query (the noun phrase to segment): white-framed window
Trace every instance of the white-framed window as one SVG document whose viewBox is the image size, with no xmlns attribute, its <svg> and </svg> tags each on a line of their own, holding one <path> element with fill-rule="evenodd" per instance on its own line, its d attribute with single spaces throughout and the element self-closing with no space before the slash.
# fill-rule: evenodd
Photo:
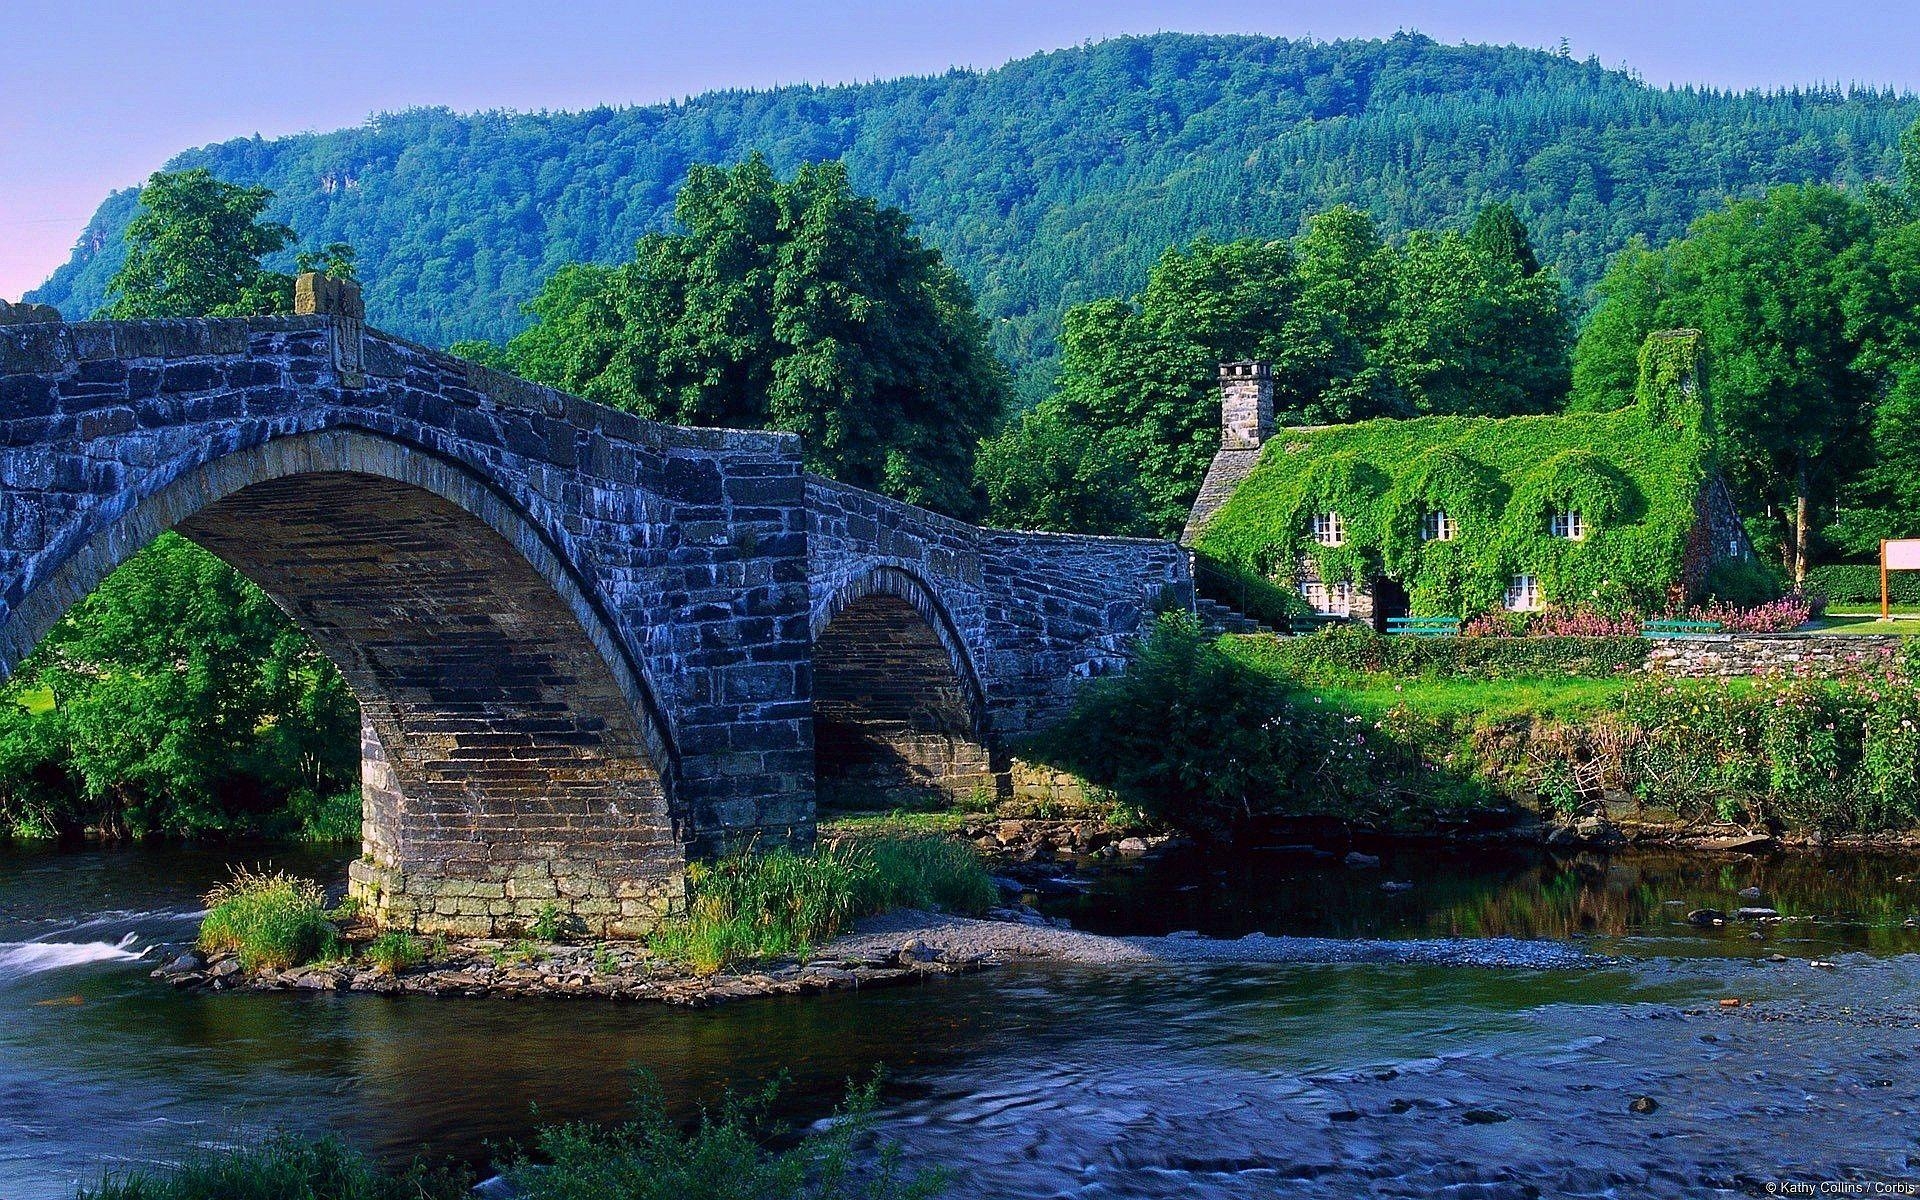
<svg viewBox="0 0 1920 1200">
<path fill-rule="evenodd" d="M 1421 533 L 1423 541 L 1452 541 L 1457 535 L 1457 522 L 1443 510 L 1433 510 L 1425 513 L 1422 518 Z"/>
<path fill-rule="evenodd" d="M 1568 540 L 1579 541 L 1584 539 L 1586 529 L 1580 511 L 1571 509 L 1552 513 L 1549 519 L 1549 529 L 1551 536 Z"/>
<path fill-rule="evenodd" d="M 1505 607 L 1511 611 L 1533 611 L 1541 608 L 1541 599 L 1536 575 L 1522 573 L 1514 576 L 1506 592 Z"/>
<path fill-rule="evenodd" d="M 1315 542 L 1324 546 L 1338 546 L 1344 543 L 1344 524 L 1339 513 L 1329 511 L 1314 514 L 1311 519 L 1311 532 Z"/>
<path fill-rule="evenodd" d="M 1299 584 L 1300 594 L 1314 612 L 1327 615 L 1350 616 L 1352 611 L 1353 587 L 1350 582 L 1341 581 L 1329 587 L 1319 581 L 1310 581 Z"/>
</svg>

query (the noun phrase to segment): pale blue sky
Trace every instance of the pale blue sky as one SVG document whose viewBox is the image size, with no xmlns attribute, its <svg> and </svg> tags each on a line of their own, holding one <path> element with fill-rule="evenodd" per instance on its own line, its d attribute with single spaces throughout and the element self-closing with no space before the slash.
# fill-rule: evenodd
<svg viewBox="0 0 1920 1200">
<path fill-rule="evenodd" d="M 354 125 L 373 112 L 417 105 L 534 109 L 651 102 L 718 88 L 873 79 L 961 66 L 988 67 L 1026 54 L 1117 34 L 1176 30 L 1322 37 L 1385 36 L 1406 27 L 1441 39 L 1549 46 L 1566 37 L 1576 55 L 1636 69 L 1652 83 L 1693 82 L 1735 87 L 1858 81 L 1920 90 L 1920 4 L 1910 0 L 1786 0 L 1548 3 L 1442 0 L 1398 3 L 1330 0 L 1238 0 L 921 3 L 616 3 L 598 0 L 453 4 L 332 0 L 319 4 L 79 0 L 0 0 L 0 297 L 15 299 L 61 262 L 97 202 L 111 188 L 136 184 L 180 148 L 257 133 L 269 135 Z"/>
</svg>

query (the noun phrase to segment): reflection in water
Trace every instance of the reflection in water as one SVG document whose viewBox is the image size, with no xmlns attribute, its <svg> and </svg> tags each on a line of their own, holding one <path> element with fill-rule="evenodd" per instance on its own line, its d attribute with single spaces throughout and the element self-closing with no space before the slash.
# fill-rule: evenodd
<svg viewBox="0 0 1920 1200">
<path fill-rule="evenodd" d="M 1376 872 L 1270 852 L 1179 856 L 1138 873 L 1104 876 L 1094 895 L 1063 902 L 1079 924 L 1121 932 L 1209 931 L 1385 936 L 1590 934 L 1617 939 L 1636 960 L 1598 971 L 1510 971 L 1424 966 L 1149 968 L 1110 972 L 1028 965 L 907 990 L 686 1011 L 608 1003 L 177 993 L 150 981 L 131 951 L 192 936 L 199 892 L 226 872 L 221 855 L 175 851 L 0 854 L 0 984 L 0 1197 L 64 1197 L 106 1165 L 148 1161 L 271 1125 L 343 1131 L 355 1143 L 405 1157 L 421 1144 L 480 1161 L 488 1141 L 524 1135 L 538 1119 L 618 1117 L 636 1068 L 652 1072 L 680 1109 L 786 1070 L 795 1077 L 787 1115 L 811 1120 L 879 1062 L 889 1067 L 887 1127 L 918 1160 L 962 1167 L 968 1196 L 1224 1196 L 1428 1193 L 1453 1187 L 1473 1195 L 1710 1193 L 1736 1164 L 1889 1170 L 1913 1147 L 1897 1114 L 1920 1106 L 1913 1007 L 1920 958 L 1838 957 L 1837 974 L 1807 968 L 1807 943 L 1904 951 L 1912 934 L 1897 927 L 1917 893 L 1900 859 L 1830 857 L 1757 861 L 1650 854 L 1562 857 L 1398 846 Z M 1749 885 L 1780 911 L 1864 918 L 1771 928 L 1755 943 L 1744 925 L 1704 931 L 1680 923 L 1687 907 L 1733 908 Z M 1744 1022 L 1717 1009 L 1723 994 L 1765 1002 L 1780 1022 Z M 1625 1113 L 1625 1100 L 1642 1091 L 1662 1099 L 1657 1125 Z M 307 855 L 274 864 L 333 878 L 344 864 Z M 1478 1106 L 1512 1119 L 1469 1127 L 1460 1114 Z M 1382 893 L 1383 878 L 1413 882 L 1407 893 Z M 1778 948 L 1797 960 L 1773 965 L 1759 957 Z"/>
<path fill-rule="evenodd" d="M 1103 876 L 1092 894 L 1049 906 L 1082 928 L 1111 933 L 1164 933 L 1186 928 L 1225 938 L 1252 932 L 1343 937 L 1542 937 L 1675 935 L 1697 940 L 1696 951 L 1738 939 L 1743 945 L 1754 926 L 1733 922 L 1715 929 L 1693 930 L 1683 924 L 1688 911 L 1704 908 L 1728 913 L 1742 906 L 1770 906 L 1786 917 L 1814 919 L 1782 927 L 1792 935 L 1879 953 L 1920 951 L 1920 932 L 1906 923 L 1920 913 L 1920 858 L 1894 854 L 1785 854 L 1767 857 L 1709 855 L 1657 850 L 1556 855 L 1533 849 L 1463 849 L 1415 842 L 1369 847 L 1383 858 L 1379 869 L 1349 869 L 1333 858 L 1297 851 L 1251 850 L 1230 854 L 1189 849 L 1135 870 Z M 1413 885 L 1404 891 L 1382 890 L 1387 881 Z M 1758 900 L 1740 895 L 1749 888 L 1759 888 Z"/>
</svg>

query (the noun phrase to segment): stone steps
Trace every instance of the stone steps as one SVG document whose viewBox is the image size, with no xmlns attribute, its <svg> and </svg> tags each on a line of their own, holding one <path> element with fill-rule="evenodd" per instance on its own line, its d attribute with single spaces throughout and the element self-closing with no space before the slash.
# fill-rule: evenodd
<svg viewBox="0 0 1920 1200">
<path fill-rule="evenodd" d="M 1226 633 L 1243 634 L 1262 632 L 1280 632 L 1224 603 L 1200 596 L 1195 602 L 1195 609 L 1202 625 L 1208 632 L 1216 634 Z"/>
</svg>

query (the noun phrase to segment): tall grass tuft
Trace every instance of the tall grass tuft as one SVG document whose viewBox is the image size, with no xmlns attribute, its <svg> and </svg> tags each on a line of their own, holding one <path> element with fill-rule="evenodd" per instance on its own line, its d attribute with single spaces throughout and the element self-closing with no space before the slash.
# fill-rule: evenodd
<svg viewBox="0 0 1920 1200">
<path fill-rule="evenodd" d="M 764 854 L 741 853 L 689 869 L 689 913 L 666 923 L 649 938 L 653 950 L 707 975 L 755 959 L 809 956 L 817 945 L 841 932 L 857 917 L 893 908 L 920 907 L 976 914 L 992 904 L 997 892 L 970 846 L 941 837 L 883 837 L 837 842 L 805 856 L 783 848 Z"/>
<path fill-rule="evenodd" d="M 405 932 L 390 930 L 372 939 L 362 951 L 363 957 L 377 969 L 388 976 L 394 976 L 426 960 L 429 946 L 422 940 Z"/>
<path fill-rule="evenodd" d="M 854 853 L 864 856 L 872 869 L 863 873 L 859 907 L 867 913 L 904 908 L 931 909 L 977 916 L 995 903 L 999 894 L 972 847 L 948 837 L 922 837 L 873 838 L 853 843 Z"/>
<path fill-rule="evenodd" d="M 204 898 L 209 910 L 197 937 L 198 948 L 210 954 L 236 952 L 247 970 L 280 970 L 340 954 L 338 932 L 329 917 L 322 890 L 317 883 L 278 872 L 267 874 L 236 867 L 232 879 L 210 891 Z"/>
<path fill-rule="evenodd" d="M 307 1140 L 279 1134 L 258 1145 L 221 1152 L 205 1152 L 162 1174 L 140 1173 L 108 1178 L 98 1190 L 80 1190 L 79 1200 L 401 1200 L 463 1200 L 473 1183 L 470 1173 L 455 1167 L 432 1168 L 419 1164 L 399 1173 L 382 1169 L 335 1138 Z"/>
</svg>

